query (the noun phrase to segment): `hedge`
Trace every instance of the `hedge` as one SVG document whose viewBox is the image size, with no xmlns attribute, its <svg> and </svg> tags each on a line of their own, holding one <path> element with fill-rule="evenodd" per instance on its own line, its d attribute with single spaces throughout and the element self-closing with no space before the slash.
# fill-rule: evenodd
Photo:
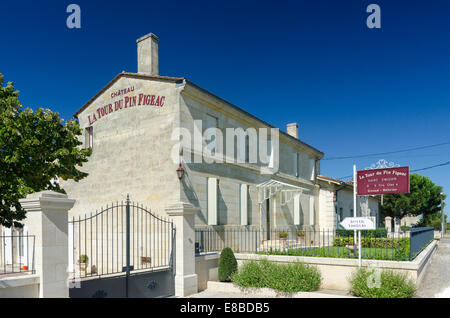
<svg viewBox="0 0 450 318">
<path fill-rule="evenodd" d="M 364 237 L 369 237 L 386 238 L 387 236 L 387 232 L 386 228 L 378 228 L 374 230 L 361 230 L 361 236 Z M 353 237 L 354 233 L 354 230 L 336 229 L 336 236 L 343 237 Z"/>
<path fill-rule="evenodd" d="M 365 237 L 361 237 L 361 247 L 372 248 L 395 248 L 400 246 L 409 245 L 410 238 L 381 238 Z M 343 247 L 347 245 L 354 245 L 354 237 L 334 237 L 334 246 L 339 247 Z"/>
<path fill-rule="evenodd" d="M 394 249 L 394 258 L 402 258 L 409 257 L 410 247 L 410 238 L 381 238 L 361 237 L 361 248 L 379 248 Z M 334 242 L 334 246 L 339 247 L 343 247 L 347 245 L 353 245 L 354 243 L 353 237 L 335 237 Z"/>
<path fill-rule="evenodd" d="M 237 285 L 244 288 L 252 287 L 257 288 L 271 288 L 286 293 L 315 291 L 320 288 L 322 278 L 320 272 L 316 267 L 299 262 L 283 264 L 278 264 L 264 259 L 259 261 L 253 260 L 244 263 L 237 273 L 232 274 L 232 281 Z"/>
</svg>

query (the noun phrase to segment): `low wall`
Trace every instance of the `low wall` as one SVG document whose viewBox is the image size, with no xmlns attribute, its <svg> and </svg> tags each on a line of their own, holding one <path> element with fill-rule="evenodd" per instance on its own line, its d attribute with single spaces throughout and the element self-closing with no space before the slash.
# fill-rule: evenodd
<svg viewBox="0 0 450 318">
<path fill-rule="evenodd" d="M 195 271 L 197 275 L 198 281 L 198 291 L 206 290 L 208 281 L 218 281 L 218 264 L 220 255 L 217 253 L 211 253 L 209 254 L 204 254 L 196 255 L 195 260 Z"/>
<path fill-rule="evenodd" d="M 353 273 L 358 269 L 358 259 L 331 258 L 321 257 L 279 256 L 281 255 L 262 255 L 254 254 L 236 253 L 235 256 L 238 262 L 238 266 L 241 266 L 244 261 L 266 259 L 273 262 L 282 263 L 288 263 L 297 261 L 316 266 L 321 273 L 322 277 L 322 289 L 341 290 L 348 291 L 350 288 L 349 279 Z M 418 284 L 421 280 L 429 263 L 429 261 L 437 246 L 437 241 L 434 240 L 428 247 L 417 256 L 415 260 L 411 262 L 407 261 L 363 260 L 361 266 L 378 268 L 384 270 L 392 270 L 400 273 L 404 273 Z"/>
<path fill-rule="evenodd" d="M 39 285 L 40 279 L 38 275 L 22 275 L 20 276 L 14 276 L 10 277 L 0 278 L 0 298 L 39 298 Z"/>
</svg>

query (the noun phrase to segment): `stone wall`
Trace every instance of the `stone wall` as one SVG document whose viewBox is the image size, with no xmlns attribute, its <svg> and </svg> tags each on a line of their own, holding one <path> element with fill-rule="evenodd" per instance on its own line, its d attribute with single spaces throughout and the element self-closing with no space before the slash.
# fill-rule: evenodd
<svg viewBox="0 0 450 318">
<path fill-rule="evenodd" d="M 265 204 L 262 204 L 262 212 L 259 211 L 257 185 L 269 180 L 275 176 L 261 174 L 261 162 L 255 164 L 249 163 L 229 163 L 229 162 L 210 164 L 204 162 L 200 163 L 186 163 L 186 171 L 181 198 L 194 205 L 200 207 L 200 211 L 196 219 L 196 226 L 207 226 L 207 178 L 211 177 L 218 178 L 219 182 L 217 194 L 218 198 L 218 225 L 226 225 L 235 226 L 240 225 L 239 196 L 239 184 L 249 184 L 248 209 L 248 225 L 260 226 L 265 212 Z M 268 128 L 270 127 L 248 116 L 244 116 L 224 102 L 207 95 L 202 91 L 191 88 L 186 88 L 181 95 L 180 105 L 181 117 L 181 126 L 193 132 L 194 120 L 201 120 L 204 130 L 206 125 L 206 118 L 209 114 L 217 119 L 217 128 L 221 130 L 224 136 L 223 152 L 226 152 L 226 128 L 238 128 L 261 127 Z M 315 188 L 312 176 L 315 164 L 313 159 L 319 155 L 306 146 L 295 144 L 290 138 L 280 134 L 280 167 L 276 177 L 288 183 L 303 187 L 308 194 L 303 195 L 314 195 Z M 274 227 L 293 226 L 293 202 L 282 206 L 280 198 L 274 197 L 270 202 L 271 208 L 277 211 L 270 216 Z M 294 155 L 297 151 L 301 154 L 299 166 L 299 177 L 294 174 Z M 191 162 L 200 155 L 192 152 L 184 151 L 184 161 Z M 235 148 L 235 159 L 238 152 Z"/>
<path fill-rule="evenodd" d="M 321 289 L 341 290 L 348 291 L 350 288 L 349 280 L 354 272 L 358 270 L 358 259 L 353 259 L 318 257 L 309 257 L 287 256 L 269 255 L 246 254 L 234 253 L 238 262 L 238 266 L 242 266 L 243 263 L 249 260 L 253 260 L 266 259 L 278 263 L 303 262 L 317 267 L 321 274 L 322 278 Z M 391 270 L 396 272 L 405 274 L 417 284 L 419 284 L 425 273 L 430 262 L 431 257 L 435 251 L 438 243 L 434 241 L 411 262 L 405 261 L 363 260 L 361 266 L 375 268 L 382 270 Z"/>
<path fill-rule="evenodd" d="M 177 125 L 178 107 L 178 90 L 174 83 L 161 80 L 139 79 L 126 76 L 122 76 L 101 94 L 82 112 L 78 116 L 81 127 L 84 131 L 92 123 L 93 114 L 97 114 L 97 108 L 105 106 L 119 100 L 124 97 L 111 97 L 116 91 L 133 87 L 134 91 L 125 95 L 129 97 L 135 97 L 139 98 L 139 94 L 165 96 L 165 101 L 163 107 L 151 106 L 138 106 L 123 108 L 97 119 L 93 124 L 93 151 L 89 160 L 81 169 L 90 175 L 79 182 L 69 181 L 60 183 L 70 197 L 77 197 L 77 203 L 70 213 L 70 217 L 87 214 L 100 210 L 101 206 L 126 199 L 127 192 L 131 195 L 131 200 L 144 204 L 157 214 L 164 214 L 164 208 L 168 200 L 179 200 L 179 181 L 176 174 L 177 163 L 171 161 L 171 151 L 175 141 L 171 140 L 172 131 Z"/>
</svg>

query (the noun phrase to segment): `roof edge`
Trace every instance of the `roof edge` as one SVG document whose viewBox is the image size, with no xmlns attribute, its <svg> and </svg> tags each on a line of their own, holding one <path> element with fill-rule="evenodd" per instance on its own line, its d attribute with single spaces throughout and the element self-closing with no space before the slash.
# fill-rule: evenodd
<svg viewBox="0 0 450 318">
<path fill-rule="evenodd" d="M 195 88 L 200 90 L 214 98 L 215 98 L 242 113 L 270 127 L 279 129 L 280 133 L 289 138 L 293 141 L 309 148 L 314 152 L 318 153 L 319 160 L 323 158 L 324 154 L 323 152 L 304 142 L 299 139 L 294 137 L 283 131 L 278 127 L 276 127 L 261 119 L 239 107 L 216 95 L 194 83 L 186 79 L 186 84 L 190 85 Z"/>
<path fill-rule="evenodd" d="M 142 78 L 160 80 L 172 82 L 177 83 L 186 80 L 182 77 L 170 77 L 166 76 L 152 75 L 141 73 L 132 73 L 123 71 L 117 75 L 105 86 L 95 95 L 82 106 L 78 111 L 74 113 L 73 117 L 78 119 L 78 114 L 80 114 L 85 109 L 98 97 L 103 93 L 117 81 L 120 77 L 125 76 L 133 77 L 138 78 Z"/>
</svg>

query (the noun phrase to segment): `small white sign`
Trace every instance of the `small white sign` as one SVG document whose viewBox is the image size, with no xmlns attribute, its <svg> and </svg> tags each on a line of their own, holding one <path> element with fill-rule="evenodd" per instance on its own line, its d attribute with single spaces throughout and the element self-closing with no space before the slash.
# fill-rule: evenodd
<svg viewBox="0 0 450 318">
<path fill-rule="evenodd" d="M 345 229 L 350 230 L 372 230 L 376 229 L 376 225 L 375 218 L 373 217 L 347 217 L 340 223 Z"/>
</svg>

